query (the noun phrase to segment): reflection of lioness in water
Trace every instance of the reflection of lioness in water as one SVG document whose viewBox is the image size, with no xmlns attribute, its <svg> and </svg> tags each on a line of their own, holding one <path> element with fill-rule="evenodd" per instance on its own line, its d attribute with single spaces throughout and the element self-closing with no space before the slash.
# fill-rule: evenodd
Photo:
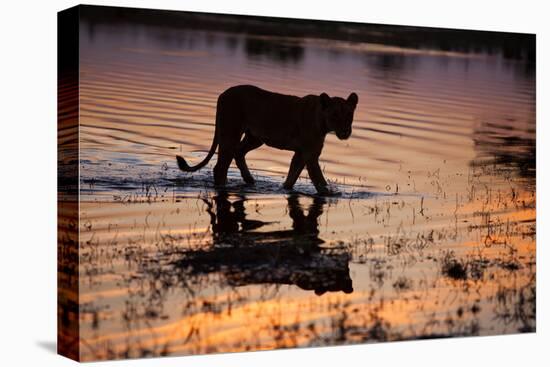
<svg viewBox="0 0 550 367">
<path fill-rule="evenodd" d="M 347 100 L 339 97 L 330 97 L 325 93 L 300 97 L 269 92 L 254 86 L 243 85 L 229 88 L 219 96 L 217 103 L 215 134 L 210 150 L 204 161 L 191 168 L 182 157 L 177 156 L 178 167 L 184 172 L 193 172 L 205 166 L 211 158 L 219 144 L 218 160 L 214 168 L 214 178 L 216 186 L 226 184 L 228 166 L 234 158 L 245 182 L 252 184 L 254 180 L 247 166 L 244 155 L 264 144 L 280 149 L 294 151 L 287 179 L 284 184 L 284 188 L 291 189 L 305 166 L 312 181 L 319 193 L 330 194 L 327 183 L 323 176 L 318 160 L 322 150 L 326 134 L 334 131 L 339 139 L 347 139 L 351 135 L 353 115 L 359 98 L 355 93 L 351 93 Z"/>
</svg>

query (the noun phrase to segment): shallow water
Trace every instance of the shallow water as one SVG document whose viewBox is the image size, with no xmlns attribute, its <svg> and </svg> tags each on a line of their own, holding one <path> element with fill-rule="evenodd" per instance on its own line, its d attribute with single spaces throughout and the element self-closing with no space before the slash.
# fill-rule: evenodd
<svg viewBox="0 0 550 367">
<path fill-rule="evenodd" d="M 315 39 L 298 39 L 134 25 L 92 25 L 82 22 L 80 30 L 80 162 L 81 200 L 80 265 L 81 355 L 84 360 L 263 349 L 437 337 L 515 333 L 535 330 L 535 75 L 524 61 L 508 59 L 498 52 L 456 52 Z M 342 195 L 330 198 L 317 197 L 305 173 L 292 193 L 281 189 L 292 153 L 263 146 L 247 155 L 248 164 L 258 182 L 255 188 L 244 185 L 235 166 L 230 169 L 228 192 L 217 192 L 213 187 L 211 171 L 215 159 L 200 172 L 185 175 L 176 168 L 175 154 L 181 154 L 195 163 L 201 160 L 211 143 L 217 95 L 236 84 L 253 84 L 268 90 L 297 95 L 327 93 L 332 96 L 360 95 L 351 138 L 344 142 L 329 134 L 320 161 L 326 177 Z"/>
</svg>

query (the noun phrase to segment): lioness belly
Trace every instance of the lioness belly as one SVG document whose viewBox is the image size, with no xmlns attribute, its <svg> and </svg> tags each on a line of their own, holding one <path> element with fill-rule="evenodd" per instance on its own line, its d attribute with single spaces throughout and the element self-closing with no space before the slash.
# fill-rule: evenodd
<svg viewBox="0 0 550 367">
<path fill-rule="evenodd" d="M 271 147 L 283 150 L 294 150 L 294 145 L 296 144 L 292 144 L 288 141 L 282 141 L 277 139 L 265 138 L 266 139 L 261 139 L 264 143 L 265 144 Z"/>
<path fill-rule="evenodd" d="M 256 129 L 252 128 L 249 129 L 250 133 L 261 140 L 265 144 L 271 147 L 283 150 L 295 150 L 297 142 L 295 141 L 297 137 L 293 135 L 291 131 L 283 128 L 278 131 L 266 131 L 263 129 Z"/>
</svg>

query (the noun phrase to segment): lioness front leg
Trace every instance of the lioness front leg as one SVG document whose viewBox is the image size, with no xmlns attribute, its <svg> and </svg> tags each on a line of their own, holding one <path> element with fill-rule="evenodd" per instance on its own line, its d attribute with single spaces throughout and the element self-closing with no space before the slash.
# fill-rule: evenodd
<svg viewBox="0 0 550 367">
<path fill-rule="evenodd" d="M 306 162 L 306 165 L 309 176 L 315 187 L 318 193 L 322 195 L 332 195 L 337 193 L 330 190 L 321 170 L 318 160 L 318 156 L 309 158 Z"/>
<path fill-rule="evenodd" d="M 293 157 L 291 162 L 287 178 L 284 183 L 283 186 L 284 189 L 291 190 L 294 185 L 302 171 L 305 166 L 305 161 L 300 153 L 296 152 Z"/>
</svg>

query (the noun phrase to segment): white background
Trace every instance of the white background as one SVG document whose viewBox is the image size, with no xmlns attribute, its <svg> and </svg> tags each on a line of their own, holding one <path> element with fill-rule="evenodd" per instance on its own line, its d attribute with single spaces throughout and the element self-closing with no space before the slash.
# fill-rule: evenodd
<svg viewBox="0 0 550 367">
<path fill-rule="evenodd" d="M 5 0 L 0 13 L 0 86 L 2 93 L 0 101 L 0 340 L 0 366 L 63 366 L 76 364 L 55 354 L 56 326 L 56 12 L 78 3 L 59 0 L 27 1 Z M 537 33 L 537 276 L 537 334 L 491 337 L 459 338 L 430 341 L 387 343 L 383 344 L 187 357 L 178 357 L 120 362 L 100 362 L 96 366 L 270 366 L 308 364 L 319 366 L 374 365 L 470 366 L 483 364 L 494 366 L 548 365 L 550 345 L 549 330 L 548 274 L 549 254 L 546 248 L 549 237 L 548 209 L 549 204 L 547 188 L 550 176 L 544 168 L 549 149 L 548 107 L 549 95 L 549 18 L 543 0 L 504 1 L 460 0 L 451 1 L 391 0 L 360 1 L 238 0 L 225 1 L 219 0 L 145 0 L 123 1 L 89 1 L 94 4 L 245 14 L 341 20 L 378 23 Z"/>
</svg>

